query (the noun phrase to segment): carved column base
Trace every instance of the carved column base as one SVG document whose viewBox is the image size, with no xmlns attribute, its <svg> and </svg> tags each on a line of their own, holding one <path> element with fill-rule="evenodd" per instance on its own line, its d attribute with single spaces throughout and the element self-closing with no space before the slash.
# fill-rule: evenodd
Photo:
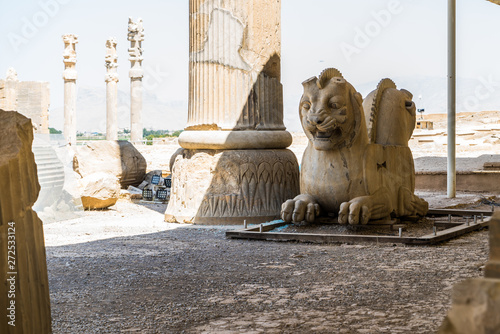
<svg viewBox="0 0 500 334">
<path fill-rule="evenodd" d="M 175 159 L 172 174 L 172 190 L 170 200 L 165 215 L 165 220 L 171 222 L 202 224 L 242 224 L 245 219 L 248 223 L 260 223 L 279 218 L 281 204 L 288 199 L 296 196 L 299 192 L 299 168 L 295 155 L 290 151 L 285 149 L 267 150 L 192 150 L 184 149 Z"/>
</svg>

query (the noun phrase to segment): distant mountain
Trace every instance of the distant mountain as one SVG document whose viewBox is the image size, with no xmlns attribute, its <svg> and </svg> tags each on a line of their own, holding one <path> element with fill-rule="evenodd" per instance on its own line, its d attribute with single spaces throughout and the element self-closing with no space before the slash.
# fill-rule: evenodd
<svg viewBox="0 0 500 334">
<path fill-rule="evenodd" d="M 496 82 L 493 78 L 480 77 L 476 79 L 464 78 L 457 78 L 457 112 L 471 112 L 487 110 L 500 110 L 500 82 Z M 424 108 L 426 114 L 447 113 L 447 82 L 445 77 L 414 76 L 393 78 L 398 88 L 404 88 L 414 94 L 413 99 L 419 109 Z M 145 128 L 174 130 L 183 129 L 187 121 L 187 100 L 164 101 L 155 94 L 145 91 L 143 98 L 143 123 Z M 85 87 L 79 87 L 77 94 L 77 131 L 92 131 L 105 132 L 106 124 L 106 109 L 105 88 Z M 302 131 L 298 117 L 298 103 L 300 96 L 288 96 L 288 100 L 284 100 L 285 110 L 285 123 L 290 131 Z M 130 98 L 129 92 L 118 90 L 119 128 L 130 128 Z M 63 108 L 58 108 L 50 111 L 50 126 L 62 130 L 63 126 Z M 364 97 L 378 85 L 377 81 L 360 84 L 353 83 L 357 89 Z"/>
</svg>

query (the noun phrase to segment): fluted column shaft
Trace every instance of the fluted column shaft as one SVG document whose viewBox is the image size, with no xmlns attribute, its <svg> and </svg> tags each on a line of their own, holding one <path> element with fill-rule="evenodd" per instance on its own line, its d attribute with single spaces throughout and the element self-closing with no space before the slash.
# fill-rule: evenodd
<svg viewBox="0 0 500 334">
<path fill-rule="evenodd" d="M 118 140 L 118 95 L 117 84 L 119 80 L 117 70 L 117 54 L 116 47 L 117 43 L 115 38 L 111 38 L 106 41 L 106 49 L 105 64 L 107 72 L 105 76 L 106 88 L 106 140 Z"/>
</svg>

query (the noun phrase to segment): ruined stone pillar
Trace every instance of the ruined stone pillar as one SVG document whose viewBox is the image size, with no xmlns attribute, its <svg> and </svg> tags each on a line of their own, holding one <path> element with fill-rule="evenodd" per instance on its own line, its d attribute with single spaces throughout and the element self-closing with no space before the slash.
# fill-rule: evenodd
<svg viewBox="0 0 500 334">
<path fill-rule="evenodd" d="M 117 42 L 115 38 L 109 38 L 106 42 L 106 48 L 105 65 L 107 72 L 105 76 L 106 88 L 106 140 L 118 140 L 118 98 L 117 83 L 119 80 L 117 70 L 117 49 L 116 51 Z"/>
<path fill-rule="evenodd" d="M 14 111 L 4 111 L 0 109 L 0 190 L 0 283 L 0 333 L 35 333 L 46 334 L 51 333 L 51 314 L 46 257 L 42 222 L 32 208 L 38 196 L 40 189 L 37 174 L 37 168 L 32 150 L 33 132 L 33 127 L 30 119 Z"/>
<path fill-rule="evenodd" d="M 142 61 L 143 60 L 142 53 L 142 42 L 144 39 L 144 31 L 142 19 L 140 17 L 135 24 L 131 18 L 129 18 L 128 29 L 128 40 L 132 43 L 128 51 L 130 56 L 131 68 L 129 72 L 130 81 L 131 105 L 131 141 L 133 142 L 142 140 L 143 136 L 142 113 L 142 80 L 143 76 Z"/>
<path fill-rule="evenodd" d="M 19 82 L 16 71 L 11 66 L 7 71 L 5 80 L 0 80 L 0 109 L 7 111 L 18 111 L 18 103 L 17 98 Z"/>
<path fill-rule="evenodd" d="M 65 69 L 63 73 L 64 85 L 64 134 L 66 142 L 72 145 L 76 145 L 76 88 L 77 72 L 75 67 L 76 65 L 76 45 L 78 42 L 78 36 L 74 34 L 66 34 L 62 36 L 62 38 L 65 45 L 65 49 L 63 54 L 63 58 Z"/>
<path fill-rule="evenodd" d="M 185 151 L 176 157 L 173 169 L 173 189 L 166 215 L 168 221 L 181 221 L 205 224 L 241 223 L 245 219 L 249 222 L 262 222 L 279 217 L 281 204 L 291 195 L 298 193 L 298 165 L 294 154 L 285 148 L 291 144 L 292 138 L 283 125 L 283 109 L 282 86 L 280 82 L 281 29 L 280 22 L 280 0 L 249 0 L 218 2 L 199 0 L 190 0 L 190 52 L 188 124 L 178 141 Z"/>
</svg>

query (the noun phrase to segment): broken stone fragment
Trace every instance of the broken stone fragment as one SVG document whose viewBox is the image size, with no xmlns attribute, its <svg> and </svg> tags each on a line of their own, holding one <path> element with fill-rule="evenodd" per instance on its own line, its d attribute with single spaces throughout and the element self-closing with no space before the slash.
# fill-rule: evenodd
<svg viewBox="0 0 500 334">
<path fill-rule="evenodd" d="M 116 176 L 108 173 L 99 172 L 87 176 L 81 179 L 80 182 L 82 193 L 81 192 L 82 205 L 86 210 L 107 208 L 115 204 L 119 198 L 120 194 L 120 185 Z"/>
<path fill-rule="evenodd" d="M 103 172 L 111 174 L 118 178 L 122 188 L 126 189 L 130 185 L 137 186 L 143 181 L 147 165 L 146 159 L 142 155 L 129 141 L 96 141 L 83 146 L 77 147 L 73 163 L 73 168 L 80 176 L 84 177 L 97 172 Z"/>
</svg>

